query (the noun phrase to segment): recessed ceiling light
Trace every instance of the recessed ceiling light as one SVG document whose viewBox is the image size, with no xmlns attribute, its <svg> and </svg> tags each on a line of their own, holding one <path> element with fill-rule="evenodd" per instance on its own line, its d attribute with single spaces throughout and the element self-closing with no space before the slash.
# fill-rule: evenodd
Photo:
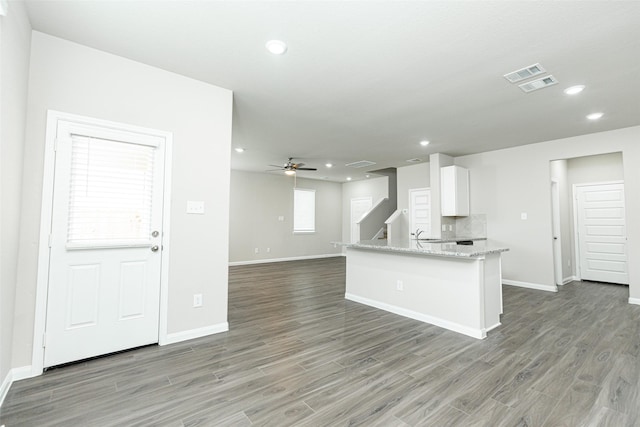
<svg viewBox="0 0 640 427">
<path fill-rule="evenodd" d="M 245 150 L 244 148 L 238 147 L 234 149 L 236 150 L 235 151 L 239 153 L 243 153 Z"/>
<path fill-rule="evenodd" d="M 420 145 L 424 147 L 424 146 L 428 146 L 430 142 L 431 141 L 426 140 L 422 140 L 421 142 L 420 140 Z"/>
<path fill-rule="evenodd" d="M 565 94 L 569 95 L 573 95 L 577 94 L 581 92 L 585 89 L 585 86 L 583 85 L 576 85 L 565 89 L 564 92 Z"/>
<path fill-rule="evenodd" d="M 268 51 L 273 54 L 277 55 L 281 55 L 287 52 L 287 44 L 280 40 L 270 40 L 265 45 Z"/>
<path fill-rule="evenodd" d="M 600 119 L 603 115 L 603 113 L 601 112 L 595 112 L 597 113 L 592 113 L 586 116 L 587 119 L 592 120 L 596 120 Z"/>
<path fill-rule="evenodd" d="M 347 181 L 351 181 L 353 179 L 351 177 L 347 177 L 346 179 Z"/>
<path fill-rule="evenodd" d="M 370 178 L 370 175 L 368 174 L 365 175 L 366 178 Z"/>
<path fill-rule="evenodd" d="M 327 163 L 324 165 L 328 168 L 330 168 L 334 165 L 331 163 Z"/>
</svg>

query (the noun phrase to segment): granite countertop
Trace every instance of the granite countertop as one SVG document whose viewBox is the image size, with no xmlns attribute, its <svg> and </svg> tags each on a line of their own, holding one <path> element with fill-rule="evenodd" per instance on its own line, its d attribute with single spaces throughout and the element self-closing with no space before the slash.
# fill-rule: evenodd
<svg viewBox="0 0 640 427">
<path fill-rule="evenodd" d="M 510 249 L 495 244 L 488 240 L 474 240 L 473 245 L 459 245 L 454 242 L 458 241 L 471 239 L 461 239 L 457 238 L 449 242 L 442 242 L 418 241 L 414 240 L 390 243 L 386 240 L 379 240 L 361 241 L 357 243 L 335 243 L 350 248 L 381 251 L 433 256 L 442 256 L 464 258 L 471 258 L 508 251 Z"/>
</svg>

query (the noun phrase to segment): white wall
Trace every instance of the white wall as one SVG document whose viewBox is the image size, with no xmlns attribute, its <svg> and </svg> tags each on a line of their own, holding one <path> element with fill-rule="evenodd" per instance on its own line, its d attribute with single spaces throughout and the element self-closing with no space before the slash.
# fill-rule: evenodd
<svg viewBox="0 0 640 427">
<path fill-rule="evenodd" d="M 297 257 L 309 257 L 332 254 L 339 254 L 341 250 L 330 245 L 330 241 L 341 241 L 342 195 L 342 185 L 338 183 L 307 179 L 297 179 L 297 188 L 316 189 L 316 232 L 311 234 L 293 234 L 293 198 L 294 178 L 283 174 L 279 175 L 239 171 L 233 170 L 231 174 L 230 228 L 229 257 L 230 263 L 241 263 Z M 255 248 L 259 248 L 259 253 L 255 254 Z M 282 215 L 283 221 L 277 220 Z"/>
<path fill-rule="evenodd" d="M 423 188 L 430 188 L 430 163 L 426 162 L 418 164 L 397 168 L 397 196 L 398 202 L 397 209 L 401 210 L 409 208 L 409 198 L 408 194 L 410 189 Z"/>
<path fill-rule="evenodd" d="M 33 32 L 32 42 L 23 187 L 22 217 L 14 337 L 14 362 L 21 366 L 31 362 L 40 213 L 41 204 L 46 113 L 49 109 L 173 132 L 173 149 L 170 258 L 169 262 L 168 333 L 172 334 L 224 324 L 227 320 L 228 233 L 232 95 L 230 91 L 40 33 Z M 205 201 L 206 211 L 204 215 L 185 215 L 187 199 Z M 192 309 L 193 293 L 203 293 L 203 309 Z"/>
<path fill-rule="evenodd" d="M 19 243 L 20 207 L 22 183 L 23 149 L 26 118 L 31 29 L 23 2 L 11 2 L 6 16 L 0 18 L 0 250 L 1 254 L 0 265 L 0 385 L 9 385 L 6 381 L 11 369 L 15 366 L 12 362 L 12 343 L 16 284 L 17 278 L 17 260 Z M 5 390 L 0 386 L 0 403 Z"/>
<path fill-rule="evenodd" d="M 622 153 L 618 152 L 599 155 L 574 158 L 567 160 L 567 176 L 570 190 L 572 185 L 579 184 L 620 180 L 624 180 L 623 161 Z"/>
<path fill-rule="evenodd" d="M 627 218 L 640 218 L 640 170 L 637 166 L 640 162 L 640 126 L 591 134 L 455 158 L 457 164 L 470 169 L 470 189 L 472 210 L 476 212 L 486 212 L 488 224 L 488 237 L 510 248 L 503 256 L 503 275 L 505 279 L 549 286 L 554 284 L 553 269 L 550 184 L 550 161 L 614 152 L 622 152 L 623 158 Z M 631 261 L 640 259 L 640 221 L 628 221 L 628 234 L 630 297 L 640 303 L 640 265 Z M 522 221 L 520 213 L 527 213 L 528 219 Z"/>
<path fill-rule="evenodd" d="M 371 197 L 374 206 L 380 199 L 389 197 L 389 182 L 388 177 L 384 177 L 374 178 L 365 180 L 348 182 L 342 184 L 342 203 L 343 207 L 342 212 L 342 242 L 350 242 L 351 231 L 350 218 L 351 199 L 362 197 Z"/>
</svg>

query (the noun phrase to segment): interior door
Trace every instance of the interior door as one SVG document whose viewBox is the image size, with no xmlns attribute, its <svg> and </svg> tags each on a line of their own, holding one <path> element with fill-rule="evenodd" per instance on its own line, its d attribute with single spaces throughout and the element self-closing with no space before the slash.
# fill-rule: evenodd
<svg viewBox="0 0 640 427">
<path fill-rule="evenodd" d="M 416 233 L 417 229 L 423 231 L 420 235 L 420 238 L 427 238 L 431 237 L 431 193 L 429 188 L 421 188 L 419 189 L 410 189 L 409 192 L 410 233 Z M 412 234 L 410 237 L 415 238 Z"/>
<path fill-rule="evenodd" d="M 561 233 L 560 220 L 560 206 L 559 183 L 553 180 L 551 184 L 552 204 L 552 227 L 553 233 L 552 237 L 553 241 L 554 265 L 554 276 L 556 285 L 564 285 L 563 273 Z"/>
<path fill-rule="evenodd" d="M 360 239 L 359 231 L 359 227 L 357 223 L 363 216 L 366 213 L 372 208 L 372 197 L 361 197 L 351 199 L 350 213 L 350 217 L 351 243 L 357 243 Z"/>
<path fill-rule="evenodd" d="M 134 347 L 158 342 L 162 237 L 162 208 L 164 173 L 164 138 L 160 137 L 69 122 L 59 121 L 56 133 L 56 147 L 47 306 L 44 363 L 47 367 Z"/>
<path fill-rule="evenodd" d="M 624 196 L 624 183 L 611 183 L 609 184 L 585 185 L 576 186 L 576 209 L 578 228 L 578 245 L 581 279 L 589 280 L 624 284 L 628 284 L 627 255 Z"/>
</svg>

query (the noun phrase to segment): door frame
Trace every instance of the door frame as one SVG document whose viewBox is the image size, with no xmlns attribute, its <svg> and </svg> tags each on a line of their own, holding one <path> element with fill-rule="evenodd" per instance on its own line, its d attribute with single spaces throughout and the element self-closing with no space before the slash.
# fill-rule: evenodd
<svg viewBox="0 0 640 427">
<path fill-rule="evenodd" d="M 552 241 L 554 260 L 554 273 L 556 285 L 560 286 L 564 285 L 562 249 L 562 240 L 561 235 L 562 231 L 560 209 L 560 191 L 559 186 L 560 184 L 558 180 L 552 179 L 551 182 L 551 196 L 552 218 Z"/>
<path fill-rule="evenodd" d="M 575 276 L 577 280 L 582 281 L 580 257 L 579 236 L 577 192 L 578 187 L 585 187 L 598 185 L 617 184 L 624 184 L 624 180 L 618 180 L 614 181 L 607 181 L 573 184 L 572 189 L 572 207 L 573 213 L 574 247 L 574 256 Z M 626 222 L 626 193 L 625 195 L 625 224 Z M 628 266 L 629 261 L 628 256 L 626 261 Z M 626 191 L 626 185 L 625 187 L 625 193 Z"/>
<path fill-rule="evenodd" d="M 33 337 L 31 376 L 37 376 L 42 374 L 44 370 L 44 336 L 46 325 L 47 295 L 48 291 L 50 254 L 49 241 L 52 229 L 53 202 L 54 190 L 55 154 L 55 145 L 58 123 L 62 121 L 101 127 L 155 136 L 163 138 L 165 142 L 164 187 L 162 206 L 163 214 L 162 222 L 163 232 L 161 258 L 160 296 L 159 319 L 159 332 L 158 343 L 162 345 L 167 342 L 168 297 L 170 224 L 172 144 L 173 136 L 172 132 L 158 130 L 52 110 L 48 110 L 46 128 L 40 224 L 37 277 Z"/>
</svg>

